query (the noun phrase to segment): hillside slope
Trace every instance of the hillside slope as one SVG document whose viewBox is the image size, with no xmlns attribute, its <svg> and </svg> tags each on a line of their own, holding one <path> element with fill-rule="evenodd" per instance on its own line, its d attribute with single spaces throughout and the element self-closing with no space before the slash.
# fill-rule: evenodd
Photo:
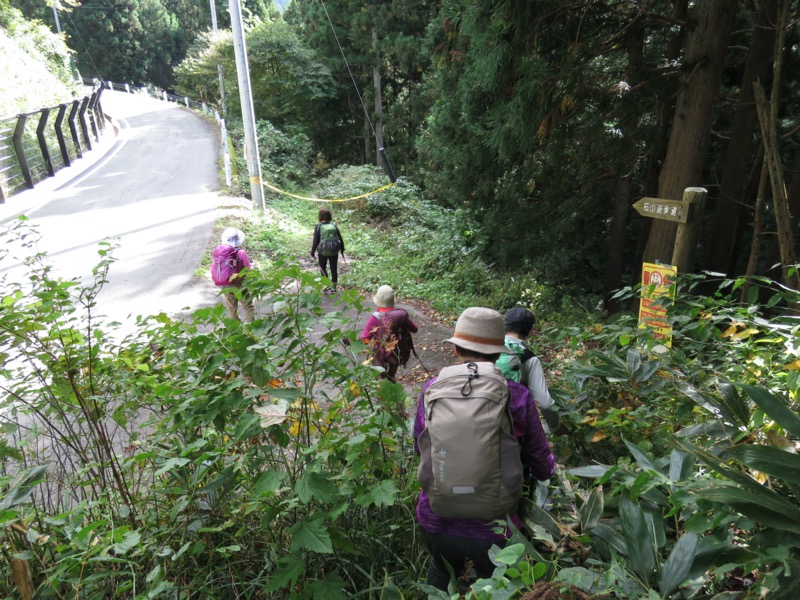
<svg viewBox="0 0 800 600">
<path fill-rule="evenodd" d="M 18 10 L 9 8 L 0 12 L 0 55 L 4 56 L 0 64 L 0 118 L 57 104 L 75 96 L 77 91 L 70 65 L 70 52 L 61 36 L 55 35 L 43 24 L 26 20 Z"/>
</svg>

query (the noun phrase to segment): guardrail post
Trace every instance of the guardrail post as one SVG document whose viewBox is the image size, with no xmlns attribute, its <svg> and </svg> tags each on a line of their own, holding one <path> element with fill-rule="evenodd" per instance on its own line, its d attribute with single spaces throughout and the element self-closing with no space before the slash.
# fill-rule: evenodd
<svg viewBox="0 0 800 600">
<path fill-rule="evenodd" d="M 79 112 L 81 131 L 82 131 L 84 140 L 87 150 L 92 150 L 92 146 L 91 141 L 88 130 L 86 119 L 86 112 L 89 102 L 89 98 L 87 95 L 80 103 L 80 107 Z"/>
<path fill-rule="evenodd" d="M 168 102 L 168 96 L 166 90 L 164 90 L 162 91 L 163 99 L 166 102 Z"/>
<path fill-rule="evenodd" d="M 103 130 L 105 129 L 105 117 L 103 109 L 102 111 L 101 99 L 103 88 L 101 87 L 97 90 L 96 95 L 97 95 L 94 106 L 94 110 L 97 117 L 97 122 L 100 129 Z"/>
<path fill-rule="evenodd" d="M 75 146 L 77 157 L 80 158 L 83 156 L 82 147 L 79 138 L 75 121 L 76 116 L 81 102 L 77 99 L 72 102 L 72 106 L 68 118 L 68 122 L 73 142 Z"/>
<path fill-rule="evenodd" d="M 125 83 L 124 85 L 127 93 L 130 93 L 130 87 L 128 83 Z"/>
<path fill-rule="evenodd" d="M 49 176 L 54 176 L 55 173 L 44 132 L 51 109 L 49 108 L 43 108 L 41 110 L 39 122 L 36 129 L 38 142 L 47 172 Z"/>
<path fill-rule="evenodd" d="M 64 117 L 66 112 L 67 104 L 61 104 L 54 124 L 54 127 L 58 142 L 64 166 L 69 167 L 71 163 L 63 132 L 62 125 Z"/>
<path fill-rule="evenodd" d="M 28 115 L 26 114 L 19 114 L 14 133 L 12 137 L 12 142 L 22 174 L 28 188 L 32 189 L 34 185 L 25 154 L 22 139 Z"/>
<path fill-rule="evenodd" d="M 185 104 L 188 109 L 189 106 L 189 99 L 188 97 L 184 97 Z"/>
<path fill-rule="evenodd" d="M 87 105 L 87 114 L 89 123 L 91 126 L 92 131 L 95 141 L 99 143 L 99 130 L 98 126 L 96 122 L 96 115 L 94 111 L 94 104 L 96 100 L 96 95 L 94 92 L 91 96 Z"/>
<path fill-rule="evenodd" d="M 106 82 L 108 89 L 112 89 L 113 91 L 113 85 L 111 81 L 106 81 Z"/>
</svg>

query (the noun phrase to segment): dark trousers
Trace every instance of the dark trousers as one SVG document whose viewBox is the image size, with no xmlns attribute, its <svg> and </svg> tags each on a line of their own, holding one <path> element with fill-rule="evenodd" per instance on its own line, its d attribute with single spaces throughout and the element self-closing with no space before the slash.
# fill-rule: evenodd
<svg viewBox="0 0 800 600">
<path fill-rule="evenodd" d="M 445 562 L 451 566 L 456 577 L 460 576 L 464 570 L 466 561 L 470 560 L 479 578 L 490 578 L 495 568 L 487 553 L 493 545 L 504 546 L 506 540 L 486 540 L 465 538 L 442 533 L 432 533 L 420 528 L 423 540 L 431 555 L 431 560 L 428 569 L 426 583 L 446 592 L 450 578 Z"/>
<path fill-rule="evenodd" d="M 376 358 L 373 359 L 373 364 L 383 367 L 386 370 L 379 377 L 387 379 L 393 383 L 396 383 L 396 376 L 399 368 L 399 364 L 388 364 L 380 361 Z"/>
<path fill-rule="evenodd" d="M 331 279 L 332 283 L 336 286 L 338 278 L 338 255 L 330 256 L 324 256 L 320 253 L 318 256 L 318 263 L 323 275 L 327 278 Z M 330 277 L 328 273 L 327 267 L 328 261 L 330 264 Z"/>
</svg>

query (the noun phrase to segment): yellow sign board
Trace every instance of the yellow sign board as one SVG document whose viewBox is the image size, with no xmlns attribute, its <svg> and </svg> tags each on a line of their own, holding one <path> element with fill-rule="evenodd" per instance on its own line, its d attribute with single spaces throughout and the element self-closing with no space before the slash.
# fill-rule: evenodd
<svg viewBox="0 0 800 600">
<path fill-rule="evenodd" d="M 672 337 L 672 329 L 667 318 L 667 308 L 658 300 L 665 297 L 673 298 L 675 293 L 674 282 L 674 277 L 677 273 L 677 268 L 673 266 L 648 263 L 643 263 L 642 274 L 642 287 L 639 311 L 639 328 L 649 327 L 653 330 L 655 339 L 661 341 L 667 348 L 671 347 Z"/>
</svg>

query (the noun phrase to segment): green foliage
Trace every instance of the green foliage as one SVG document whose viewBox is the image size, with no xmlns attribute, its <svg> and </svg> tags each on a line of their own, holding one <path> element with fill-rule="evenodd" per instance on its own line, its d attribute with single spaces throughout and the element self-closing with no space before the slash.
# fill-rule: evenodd
<svg viewBox="0 0 800 600">
<path fill-rule="evenodd" d="M 384 146 L 388 149 L 398 173 L 414 172 L 417 156 L 414 141 L 429 103 L 421 92 L 423 81 L 431 61 L 431 55 L 420 41 L 441 3 L 427 0 L 404 0 L 366 5 L 348 0 L 333 0 L 322 4 L 312 0 L 292 0 L 285 13 L 286 20 L 323 62 L 337 84 L 331 91 L 328 101 L 319 107 L 317 125 L 321 134 L 317 143 L 329 160 L 335 164 L 376 164 L 374 132 L 366 122 L 367 117 L 374 126 L 380 120 L 383 124 Z M 379 110 L 375 109 L 376 77 L 381 86 L 382 104 Z"/>
<path fill-rule="evenodd" d="M 405 294 L 430 301 L 436 309 L 454 314 L 470 305 L 494 306 L 502 309 L 523 302 L 542 315 L 560 311 L 564 319 L 569 312 L 569 300 L 531 275 L 500 272 L 480 258 L 480 251 L 474 244 L 474 231 L 478 224 L 470 220 L 466 211 L 445 209 L 426 199 L 417 187 L 402 177 L 395 185 L 376 194 L 343 203 L 336 203 L 335 199 L 359 197 L 387 185 L 386 177 L 374 167 L 335 168 L 305 195 L 332 199 L 330 206 L 334 212 L 334 219 L 342 229 L 349 255 L 357 257 L 348 270 L 348 283 L 371 290 L 383 283 L 393 285 Z M 302 212 L 306 225 L 306 238 L 296 248 L 307 248 L 318 205 L 282 199 L 279 211 Z"/>
<path fill-rule="evenodd" d="M 22 504 L 41 471 L 37 470 L 22 483 L 4 488 L 6 531 L 32 530 L 28 524 L 37 521 L 36 532 L 13 538 L 14 548 L 28 563 L 39 593 L 101 597 L 135 594 L 188 593 L 210 597 L 292 589 L 298 598 L 348 597 L 358 590 L 383 586 L 386 576 L 403 583 L 420 554 L 409 529 L 397 525 L 413 522 L 414 462 L 407 443 L 408 426 L 403 416 L 406 395 L 400 386 L 376 379 L 376 369 L 359 364 L 352 353 L 364 349 L 356 339 L 357 321 L 323 309 L 319 276 L 280 263 L 261 277 L 253 273 L 247 284 L 256 297 L 270 297 L 271 311 L 250 326 L 226 318 L 221 307 L 200 310 L 188 322 L 176 322 L 161 314 L 141 323 L 142 328 L 118 345 L 91 316 L 110 258 L 105 249 L 94 283 L 87 288 L 51 278 L 42 256 L 31 253 L 25 261 L 31 272 L 24 294 L 20 285 L 6 281 L 0 314 L 0 354 L 5 397 L 3 410 L 20 431 L 17 443 L 25 461 L 37 460 L 50 466 L 44 483 L 34 490 L 39 496 L 36 508 Z M 2 235 L 24 254 L 33 237 L 23 221 Z M 343 304 L 359 306 L 353 293 L 343 295 Z M 49 452 L 36 449 L 44 439 Z"/>
<path fill-rule="evenodd" d="M 725 576 L 737 566 L 742 573 L 760 572 L 759 588 L 792 594 L 786 574 L 796 567 L 798 556 L 794 532 L 798 524 L 797 468 L 794 452 L 800 438 L 800 425 L 796 413 L 796 319 L 778 308 L 784 300 L 792 305 L 797 295 L 761 279 L 776 294 L 767 307 L 740 305 L 731 298 L 744 280 L 722 280 L 715 296 L 697 296 L 692 291 L 701 284 L 709 286 L 708 278 L 692 277 L 680 279 L 675 301 L 668 306 L 674 332 L 673 349 L 655 354 L 649 331 L 638 329 L 635 319 L 623 317 L 612 323 L 567 331 L 576 348 L 584 348 L 577 363 L 566 369 L 563 388 L 557 391 L 573 430 L 570 437 L 557 440 L 558 455 L 568 464 L 605 463 L 604 467 L 578 466 L 565 470 L 571 485 L 562 485 L 557 504 L 568 508 L 576 502 L 577 512 L 554 510 L 560 519 L 581 524 L 579 530 L 588 534 L 604 567 L 586 573 L 584 589 L 609 590 L 631 599 L 659 593 L 664 597 L 725 590 Z M 582 490 L 583 477 L 594 479 L 601 487 Z M 563 526 L 547 530 L 561 535 L 555 541 L 564 545 Z"/>
<path fill-rule="evenodd" d="M 248 59 L 255 112 L 259 120 L 267 120 L 280 129 L 286 128 L 291 131 L 301 127 L 304 134 L 316 142 L 319 138 L 314 129 L 319 128 L 318 112 L 320 107 L 333 92 L 335 85 L 328 70 L 283 22 L 265 22 L 258 23 L 247 32 Z M 238 98 L 238 82 L 232 36 L 229 31 L 201 34 L 190 49 L 184 61 L 176 69 L 178 92 L 194 96 L 202 95 L 208 102 L 219 104 L 220 96 L 217 66 L 222 64 L 225 81 L 225 90 L 228 111 L 233 117 L 242 115 Z"/>
<path fill-rule="evenodd" d="M 70 62 L 70 52 L 61 36 L 54 35 L 42 23 L 25 20 L 16 8 L 0 9 L 0 51 L 4 58 L 0 66 L 0 117 L 55 105 L 66 101 L 78 94 Z"/>
</svg>

